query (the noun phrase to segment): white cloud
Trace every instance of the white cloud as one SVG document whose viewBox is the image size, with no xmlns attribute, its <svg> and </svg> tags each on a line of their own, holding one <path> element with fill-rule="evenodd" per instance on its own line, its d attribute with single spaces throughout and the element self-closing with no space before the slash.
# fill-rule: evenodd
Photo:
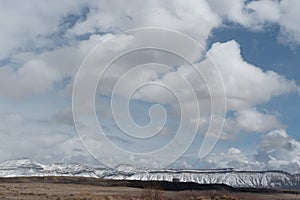
<svg viewBox="0 0 300 200">
<path fill-rule="evenodd" d="M 249 109 L 236 111 L 233 117 L 228 119 L 225 126 L 225 131 L 227 132 L 231 132 L 231 133 L 243 131 L 250 132 L 260 132 L 258 133 L 274 130 L 274 129 L 279 128 L 283 126 L 281 123 L 277 118 L 277 117 L 271 114 L 267 114 L 260 112 L 256 109 L 255 108 L 251 108 Z"/>
<path fill-rule="evenodd" d="M 204 166 L 208 168 L 233 168 L 236 170 L 252 170 L 258 167 L 259 167 L 259 163 L 252 160 L 250 155 L 243 152 L 241 150 L 234 147 L 230 147 L 232 148 L 229 148 L 223 152 L 216 154 L 211 154 L 206 157 L 203 161 Z"/>
<path fill-rule="evenodd" d="M 133 1 L 129 4 L 125 1 L 119 0 L 121 1 L 110 1 L 112 2 L 97 1 L 89 2 L 91 8 L 92 8 L 86 20 L 77 23 L 69 32 L 69 34 L 82 35 L 86 33 L 105 32 L 117 32 L 140 27 L 150 26 L 168 28 L 174 29 L 185 33 L 195 38 L 203 45 L 205 45 L 205 41 L 210 33 L 211 30 L 219 25 L 221 21 L 217 15 L 211 11 L 210 7 L 205 0 L 193 0 L 183 1 L 179 0 L 164 2 L 156 0 L 154 1 Z"/>
<path fill-rule="evenodd" d="M 7 66 L 0 68 L 0 88 L 1 92 L 0 95 L 5 98 L 18 98 L 26 96 L 27 97 L 34 94 L 45 94 L 45 92 L 49 92 L 53 87 L 53 83 L 60 79 L 60 74 L 54 69 L 42 60 L 31 60 L 27 62 L 21 67 L 17 69 L 13 69 L 11 66 Z"/>
<path fill-rule="evenodd" d="M 283 76 L 271 71 L 264 71 L 260 68 L 248 63 L 242 58 L 239 44 L 233 40 L 225 43 L 215 43 L 207 53 L 217 66 L 221 74 L 226 91 L 227 103 L 227 111 L 233 111 L 233 117 L 227 117 L 226 123 L 221 138 L 225 140 L 236 138 L 237 134 L 241 132 L 264 132 L 283 127 L 276 115 L 268 113 L 259 112 L 256 108 L 257 106 L 269 101 L 274 97 L 294 92 L 299 92 L 299 86 L 292 80 L 288 80 Z M 211 64 L 205 60 L 199 65 L 200 71 L 206 75 L 206 83 L 209 85 L 214 85 L 216 81 L 216 75 L 211 73 L 210 70 Z"/>
<path fill-rule="evenodd" d="M 226 20 L 233 22 L 238 23 L 250 29 L 256 30 L 260 30 L 268 23 L 277 22 L 281 15 L 280 8 L 277 1 L 270 0 L 252 1 L 245 3 L 245 0 L 222 1 L 218 0 L 212 0 L 208 1 L 212 8 L 212 9 Z"/>
<path fill-rule="evenodd" d="M 266 23 L 268 23 L 277 22 L 281 15 L 280 8 L 278 4 L 276 3 L 279 1 L 275 0 L 262 0 L 260 1 L 252 1 L 247 4 L 246 9 L 250 9 L 250 14 L 252 18 L 252 25 L 256 23 L 258 23 L 258 25 L 262 25 Z"/>
<path fill-rule="evenodd" d="M 286 44 L 293 46 L 291 47 L 299 46 L 300 42 L 300 30 L 299 26 L 300 16 L 299 17 L 300 2 L 297 0 L 265 0 L 255 1 L 235 0 L 230 1 L 210 0 L 209 3 L 213 11 L 223 18 L 223 20 L 236 23 L 241 25 L 249 29 L 257 31 L 263 31 L 267 27 L 271 25 L 278 25 L 280 28 L 279 41 Z"/>
<path fill-rule="evenodd" d="M 83 41 L 73 46 L 67 46 L 50 51 L 42 52 L 44 53 L 21 52 L 12 56 L 12 62 L 0 68 L 0 96 L 11 99 L 20 100 L 33 95 L 45 95 L 52 91 L 53 91 L 55 83 L 62 81 L 66 77 L 71 78 L 70 82 L 65 85 L 65 91 L 66 96 L 71 96 L 71 92 L 73 80 L 80 65 L 84 58 L 94 46 L 111 36 L 110 34 L 101 36 L 97 35 L 93 36 L 88 40 Z"/>
<path fill-rule="evenodd" d="M 14 159 L 24 157 L 29 157 L 38 162 L 50 163 L 57 162 L 75 162 L 93 164 L 97 163 L 88 153 L 85 149 L 73 128 L 63 126 L 59 123 L 53 123 L 53 121 L 45 119 L 35 119 L 25 116 L 21 113 L 1 113 L 0 118 L 0 132 L 1 136 L 0 147 L 0 160 Z"/>
<path fill-rule="evenodd" d="M 281 27 L 281 30 L 280 41 L 291 45 L 292 46 L 296 46 L 295 41 L 299 46 L 300 42 L 300 28 L 299 23 L 300 19 L 299 12 L 300 6 L 300 2 L 296 0 L 284 0 L 280 2 L 280 5 L 282 14 L 280 20 L 279 18 L 279 23 Z"/>
<path fill-rule="evenodd" d="M 33 51 L 37 48 L 48 48 L 55 47 L 53 42 L 56 42 L 50 38 L 50 35 L 58 31 L 60 27 L 59 26 L 63 17 L 65 17 L 71 13 L 78 13 L 82 7 L 83 3 L 68 0 L 63 3 L 60 1 L 55 0 L 47 3 L 36 0 L 32 1 L 1 1 L 0 14 L 0 23 L 1 27 L 0 38 L 0 60 L 8 57 L 18 51 L 28 50 Z"/>
<path fill-rule="evenodd" d="M 2 113 L 0 117 L 1 141 L 0 150 L 6 153 L 0 154 L 0 160 L 22 157 L 25 157 L 29 155 L 34 159 L 42 160 L 44 156 L 45 157 L 49 158 L 51 153 L 52 160 L 56 156 L 57 152 L 55 150 L 58 144 L 65 140 L 68 136 L 53 130 L 50 124 L 41 123 L 36 120 L 29 119 L 25 117 L 20 113 Z M 4 130 L 6 134 L 3 134 Z"/>
<path fill-rule="evenodd" d="M 271 71 L 264 71 L 260 68 L 248 63 L 242 58 L 239 44 L 233 40 L 225 43 L 215 43 L 208 52 L 211 57 L 218 67 L 222 76 L 226 90 L 228 107 L 229 110 L 238 110 L 248 108 L 269 101 L 273 97 L 289 93 L 293 91 L 299 91 L 299 88 L 294 81 L 288 80 L 283 76 Z M 215 77 L 212 76 L 207 82 L 212 85 Z M 200 70 L 208 70 L 210 66 L 206 66 L 204 61 L 204 65 Z"/>
<path fill-rule="evenodd" d="M 276 169 L 287 170 L 293 173 L 299 172 L 300 162 L 300 142 L 288 136 L 285 130 L 281 129 L 276 129 L 263 136 L 261 141 L 257 149 L 257 154 L 253 156 L 256 160 L 260 162 L 263 169 Z M 295 171 L 295 166 L 297 171 Z"/>
<path fill-rule="evenodd" d="M 228 154 L 232 155 L 233 154 L 240 154 L 241 152 L 239 149 L 232 147 L 228 149 Z"/>
<path fill-rule="evenodd" d="M 300 172 L 300 142 L 292 138 L 288 135 L 284 129 L 276 129 L 271 131 L 263 136 L 258 146 L 254 155 L 250 153 L 246 153 L 239 149 L 235 147 L 228 148 L 227 150 L 219 153 L 213 153 L 207 156 L 203 161 L 204 167 L 215 168 L 232 168 L 242 170 L 281 170 L 286 171 L 293 174 Z"/>
</svg>

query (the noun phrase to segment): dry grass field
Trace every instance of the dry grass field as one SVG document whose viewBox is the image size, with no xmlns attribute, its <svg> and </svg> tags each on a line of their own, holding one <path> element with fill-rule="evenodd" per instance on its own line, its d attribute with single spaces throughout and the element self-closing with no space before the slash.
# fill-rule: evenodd
<svg viewBox="0 0 300 200">
<path fill-rule="evenodd" d="M 16 179 L 0 179 L 0 199 L 42 200 L 89 200 L 140 200 L 144 199 L 149 200 L 155 200 L 172 199 L 179 200 L 187 199 L 191 200 L 210 199 L 221 200 L 232 199 L 230 200 L 239 199 L 247 199 L 251 200 L 258 199 L 278 200 L 283 199 L 300 199 L 300 194 L 293 192 L 288 193 L 278 192 L 273 193 L 269 191 L 267 192 L 261 192 L 233 191 L 229 191 L 225 188 L 224 190 L 220 188 L 216 190 L 207 188 L 203 190 L 192 190 L 170 191 L 158 189 L 155 189 L 155 185 L 148 185 L 143 188 L 139 188 L 130 186 L 126 186 L 129 182 L 120 181 L 120 185 L 124 186 L 118 186 L 118 181 L 112 181 L 112 183 L 108 180 L 102 181 L 97 180 L 96 182 L 92 181 L 95 179 L 81 179 L 75 178 L 74 183 L 71 183 L 72 178 L 67 178 L 67 183 L 63 183 L 63 178 L 47 179 L 33 179 L 29 178 L 21 179 Z"/>
</svg>

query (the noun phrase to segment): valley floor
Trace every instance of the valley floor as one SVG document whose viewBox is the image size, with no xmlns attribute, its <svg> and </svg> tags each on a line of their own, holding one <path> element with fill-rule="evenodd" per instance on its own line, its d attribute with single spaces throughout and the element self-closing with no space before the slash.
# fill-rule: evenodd
<svg viewBox="0 0 300 200">
<path fill-rule="evenodd" d="M 267 199 L 271 200 L 282 199 L 300 199 L 300 194 L 282 193 L 272 193 L 250 192 L 237 192 L 222 190 L 223 191 L 209 190 L 197 190 L 171 191 L 159 190 L 151 188 L 138 188 L 123 186 L 106 186 L 92 185 L 84 183 L 54 183 L 30 181 L 30 178 L 23 182 L 0 181 L 0 199 L 43 200 L 50 199 L 59 200 L 73 200 L 77 199 L 82 200 L 131 200 L 145 199 L 148 200 L 176 199 L 181 200 L 188 199 L 192 200 L 201 199 L 247 199 L 251 200 L 258 199 Z"/>
</svg>

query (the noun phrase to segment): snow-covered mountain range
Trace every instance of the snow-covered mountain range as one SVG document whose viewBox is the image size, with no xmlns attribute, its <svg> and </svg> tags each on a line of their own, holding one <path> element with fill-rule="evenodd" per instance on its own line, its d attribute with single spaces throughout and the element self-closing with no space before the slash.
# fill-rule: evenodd
<svg viewBox="0 0 300 200">
<path fill-rule="evenodd" d="M 75 164 L 64 164 L 60 163 L 52 164 L 40 164 L 28 159 L 19 159 L 15 160 L 5 161 L 0 164 L 0 177 L 34 176 L 77 176 L 112 179 L 127 180 L 160 180 L 171 181 L 175 178 L 180 180 L 182 182 L 195 182 L 200 184 L 223 183 L 235 187 L 273 188 L 292 189 L 300 189 L 300 174 L 293 174 L 295 175 L 280 171 L 236 171 L 232 169 L 202 170 L 181 170 L 177 169 L 163 170 L 139 169 L 129 165 L 120 165 L 113 169 L 101 168 L 95 168 L 83 165 Z"/>
</svg>

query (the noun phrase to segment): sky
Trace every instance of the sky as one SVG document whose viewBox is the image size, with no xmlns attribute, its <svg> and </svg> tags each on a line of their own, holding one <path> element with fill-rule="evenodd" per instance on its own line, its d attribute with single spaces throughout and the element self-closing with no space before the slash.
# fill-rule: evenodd
<svg viewBox="0 0 300 200">
<path fill-rule="evenodd" d="M 140 167 L 197 169 L 202 168 L 233 168 L 239 170 L 282 170 L 292 173 L 300 173 L 300 127 L 298 121 L 300 117 L 300 14 L 300 2 L 296 0 L 262 0 L 258 1 L 240 0 L 223 1 L 219 0 L 125 1 L 93 1 L 40 1 L 36 0 L 14 1 L 0 1 L 0 148 L 0 161 L 27 157 L 37 162 L 46 163 L 60 162 L 112 167 L 121 164 L 132 164 Z"/>
</svg>

